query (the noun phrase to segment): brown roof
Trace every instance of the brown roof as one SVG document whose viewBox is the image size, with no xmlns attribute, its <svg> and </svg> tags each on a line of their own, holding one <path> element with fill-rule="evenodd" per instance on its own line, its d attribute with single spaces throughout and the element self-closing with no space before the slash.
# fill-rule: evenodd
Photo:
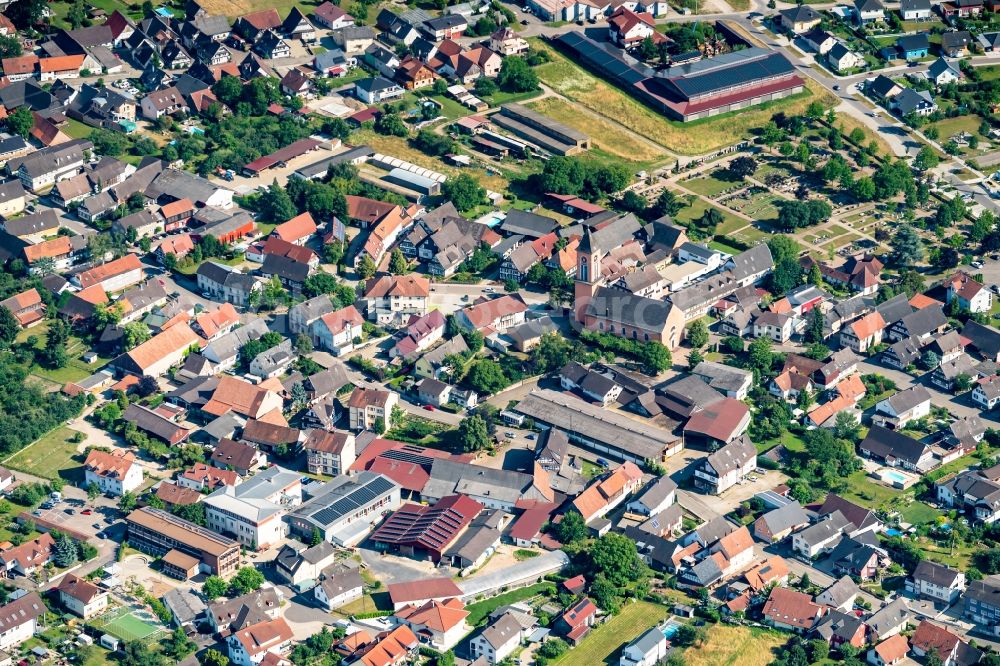
<svg viewBox="0 0 1000 666">
<path fill-rule="evenodd" d="M 0 306 L 5 307 L 15 314 L 22 309 L 40 304 L 42 302 L 39 294 L 35 287 L 16 294 L 7 299 L 0 301 Z"/>
<path fill-rule="evenodd" d="M 82 67 L 85 57 L 84 55 L 67 55 L 63 56 L 44 58 L 39 59 L 39 69 L 41 73 L 66 71 L 73 70 L 78 70 Z"/>
<path fill-rule="evenodd" d="M 196 345 L 200 346 L 202 339 L 191 328 L 187 323 L 181 322 L 159 333 L 127 353 L 128 357 L 135 363 L 138 368 L 144 371 L 168 355 Z"/>
<path fill-rule="evenodd" d="M 335 454 L 340 454 L 347 442 L 350 435 L 347 433 L 337 431 L 331 432 L 317 428 L 310 433 L 304 444 L 304 448 L 308 451 L 312 451 Z"/>
<path fill-rule="evenodd" d="M 135 254 L 129 254 L 120 258 L 86 271 L 79 273 L 78 278 L 82 288 L 86 288 L 102 282 L 107 279 L 127 273 L 134 270 L 141 270 L 142 266 L 138 258 Z"/>
<path fill-rule="evenodd" d="M 883 663 L 890 664 L 905 657 L 909 650 L 909 644 L 906 638 L 901 634 L 896 634 L 874 647 L 875 652 L 881 657 Z"/>
<path fill-rule="evenodd" d="M 698 433 L 725 443 L 731 440 L 744 419 L 749 412 L 749 408 L 742 402 L 732 398 L 724 398 L 693 414 L 684 428 L 684 433 L 691 432 Z"/>
<path fill-rule="evenodd" d="M 171 202 L 161 207 L 160 212 L 164 218 L 170 218 L 183 213 L 194 211 L 194 206 L 190 199 L 186 198 L 183 198 L 176 201 Z"/>
<path fill-rule="evenodd" d="M 368 225 L 373 225 L 379 221 L 394 209 L 398 207 L 397 205 L 368 198 L 354 195 L 346 195 L 345 197 L 348 208 L 348 217 L 352 219 L 357 220 Z"/>
<path fill-rule="evenodd" d="M 415 275 L 408 275 L 404 276 L 385 276 L 369 279 L 365 285 L 365 296 L 369 298 L 376 298 L 392 296 L 413 297 L 428 297 L 430 289 L 430 284 L 427 278 Z"/>
<path fill-rule="evenodd" d="M 377 406 L 384 407 L 388 401 L 391 391 L 380 389 L 361 387 L 356 387 L 349 398 L 348 405 L 349 408 L 364 408 L 368 406 Z"/>
<path fill-rule="evenodd" d="M 276 9 L 273 8 L 252 13 L 245 15 L 241 18 L 259 30 L 273 29 L 281 25 L 282 21 Z"/>
<path fill-rule="evenodd" d="M 813 602 L 811 597 L 807 594 L 780 587 L 774 587 L 764 607 L 763 614 L 765 618 L 775 622 L 794 627 L 807 630 L 812 628 L 821 614 L 823 607 Z"/>
<path fill-rule="evenodd" d="M 57 588 L 61 594 L 65 594 L 86 604 L 98 596 L 105 593 L 102 589 L 86 580 L 73 574 L 67 574 L 62 580 Z"/>
<path fill-rule="evenodd" d="M 94 305 L 106 303 L 109 299 L 105 290 L 99 283 L 83 289 L 75 293 L 75 296 L 88 303 L 94 304 Z"/>
<path fill-rule="evenodd" d="M 451 597 L 461 597 L 462 593 L 460 589 L 450 578 L 444 577 L 434 578 L 400 583 L 388 584 L 387 590 L 394 604 L 431 599 L 441 599 Z"/>
<path fill-rule="evenodd" d="M 924 620 L 917 628 L 911 639 L 911 645 L 927 652 L 934 650 L 943 660 L 947 659 L 961 639 L 956 635 L 945 628 Z"/>
<path fill-rule="evenodd" d="M 590 520 L 600 509 L 608 505 L 611 500 L 618 497 L 627 484 L 636 482 L 642 478 L 642 472 L 634 463 L 626 462 L 607 477 L 590 485 L 573 501 L 573 505 L 581 515 L 585 522 Z"/>
<path fill-rule="evenodd" d="M 292 630 L 284 619 L 279 617 L 275 619 L 263 622 L 247 627 L 236 632 L 236 637 L 249 655 L 253 656 L 277 647 L 283 643 L 291 640 L 293 636 Z"/>
<path fill-rule="evenodd" d="M 275 227 L 273 233 L 283 240 L 292 242 L 311 235 L 316 232 L 317 226 L 309 212 L 305 212 Z"/>
<path fill-rule="evenodd" d="M 188 505 L 197 503 L 202 497 L 201 493 L 191 488 L 181 486 L 168 482 L 162 482 L 157 489 L 156 496 L 168 505 Z"/>
<path fill-rule="evenodd" d="M 363 317 L 353 304 L 337 311 L 325 314 L 320 319 L 330 332 L 335 334 L 347 329 L 356 327 L 362 325 L 364 321 Z"/>
<path fill-rule="evenodd" d="M 468 307 L 463 310 L 471 325 L 478 330 L 493 323 L 506 316 L 527 311 L 527 306 L 519 296 L 508 294 L 500 297 L 484 301 Z"/>
<path fill-rule="evenodd" d="M 126 475 L 136 460 L 134 452 L 117 449 L 112 452 L 108 452 L 92 449 L 88 455 L 84 467 L 98 476 L 121 479 Z"/>
<path fill-rule="evenodd" d="M 132 512 L 126 517 L 126 521 L 152 531 L 166 536 L 178 542 L 218 557 L 239 549 L 239 543 L 221 535 L 210 531 L 195 524 L 172 515 L 168 512 L 148 507 L 142 507 Z"/>
<path fill-rule="evenodd" d="M 213 452 L 211 457 L 212 461 L 239 470 L 246 470 L 251 468 L 254 464 L 257 454 L 257 450 L 250 445 L 223 438 L 218 444 Z"/>
<path fill-rule="evenodd" d="M 222 485 L 235 486 L 240 478 L 234 470 L 225 470 L 202 463 L 198 463 L 183 472 L 182 477 L 212 488 Z"/>
<path fill-rule="evenodd" d="M 720 550 L 728 560 L 732 560 L 735 556 L 740 554 L 753 547 L 753 539 L 745 525 L 721 538 L 718 543 Z"/>
<path fill-rule="evenodd" d="M 784 559 L 779 556 L 775 555 L 760 563 L 744 574 L 744 576 L 751 588 L 756 591 L 761 591 L 774 581 L 779 581 L 789 575 L 790 571 L 787 564 Z"/>
<path fill-rule="evenodd" d="M 210 401 L 203 407 L 204 411 L 219 416 L 231 410 L 237 413 L 249 416 L 256 414 L 269 391 L 263 384 L 255 385 L 239 378 L 223 375 L 220 379 Z"/>
<path fill-rule="evenodd" d="M 172 549 L 165 554 L 162 559 L 163 563 L 184 571 L 190 571 L 199 565 L 199 560 L 191 556 L 176 549 Z"/>
<path fill-rule="evenodd" d="M 54 540 L 50 533 L 44 533 L 37 538 L 6 550 L 0 553 L 0 561 L 6 563 L 17 562 L 20 567 L 24 569 L 45 563 L 49 559 L 54 544 Z M 0 617 L 1 623 L 4 617 Z"/>
<path fill-rule="evenodd" d="M 242 439 L 247 441 L 272 445 L 285 444 L 297 442 L 301 431 L 297 429 L 252 419 L 244 425 Z"/>
<path fill-rule="evenodd" d="M 68 254 L 72 251 L 72 245 L 69 236 L 59 236 L 59 237 L 41 242 L 37 244 L 24 247 L 24 253 L 28 263 L 33 263 L 43 258 L 52 258 Z"/>
</svg>

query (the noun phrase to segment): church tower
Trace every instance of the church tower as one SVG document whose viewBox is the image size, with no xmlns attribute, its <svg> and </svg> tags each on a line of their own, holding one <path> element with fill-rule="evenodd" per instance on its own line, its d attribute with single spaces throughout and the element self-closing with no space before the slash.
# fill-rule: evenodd
<svg viewBox="0 0 1000 666">
<path fill-rule="evenodd" d="M 585 227 L 583 237 L 577 249 L 578 262 L 574 290 L 574 307 L 576 320 L 580 323 L 584 323 L 586 309 L 601 280 L 600 260 L 601 256 L 599 249 L 593 245 L 589 227 Z"/>
</svg>

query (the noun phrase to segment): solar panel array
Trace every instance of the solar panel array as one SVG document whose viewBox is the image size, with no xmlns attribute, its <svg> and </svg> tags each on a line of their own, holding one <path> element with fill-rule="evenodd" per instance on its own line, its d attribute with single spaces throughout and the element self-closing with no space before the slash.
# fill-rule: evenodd
<svg viewBox="0 0 1000 666">
<path fill-rule="evenodd" d="M 434 458 L 423 454 L 404 449 L 390 449 L 379 455 L 384 458 L 395 461 L 415 464 L 428 467 L 432 465 Z"/>
<path fill-rule="evenodd" d="M 782 54 L 775 52 L 765 57 L 742 62 L 736 62 L 725 68 L 717 68 L 688 77 L 677 77 L 670 80 L 685 96 L 694 97 L 742 85 L 746 85 L 758 80 L 778 77 L 794 73 L 794 67 Z"/>
<path fill-rule="evenodd" d="M 585 64 L 607 76 L 620 81 L 627 85 L 632 85 L 648 77 L 646 73 L 631 65 L 620 55 L 611 52 L 603 48 L 597 43 L 578 32 L 570 32 L 559 36 L 558 41 L 568 48 L 572 49 Z"/>
<path fill-rule="evenodd" d="M 380 475 L 366 484 L 359 486 L 329 505 L 309 514 L 310 518 L 320 524 L 327 525 L 334 522 L 343 516 L 355 511 L 369 504 L 384 494 L 392 490 L 394 483 L 385 477 Z"/>
</svg>

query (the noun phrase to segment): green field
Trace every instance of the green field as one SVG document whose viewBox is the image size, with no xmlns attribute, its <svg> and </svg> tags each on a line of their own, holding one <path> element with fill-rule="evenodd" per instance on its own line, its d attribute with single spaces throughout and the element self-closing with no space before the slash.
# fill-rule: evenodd
<svg viewBox="0 0 1000 666">
<path fill-rule="evenodd" d="M 687 666 L 764 666 L 773 662 L 775 656 L 773 650 L 788 641 L 788 635 L 781 632 L 753 628 L 728 626 L 720 624 L 709 627 L 708 638 L 704 644 L 698 648 L 686 648 L 682 654 L 683 663 Z"/>
<path fill-rule="evenodd" d="M 69 440 L 77 433 L 66 426 L 60 426 L 4 461 L 4 466 L 14 470 L 23 472 L 47 479 L 60 478 L 74 483 L 82 481 L 82 469 L 83 455 L 77 452 L 78 444 Z"/>
<path fill-rule="evenodd" d="M 689 198 L 690 205 L 683 207 L 674 217 L 675 221 L 683 225 L 688 224 L 698 219 L 710 208 L 714 208 L 723 214 L 724 220 L 723 224 L 717 229 L 717 233 L 723 233 L 720 229 L 737 229 L 750 224 L 750 222 L 743 219 L 722 208 L 713 205 L 700 198 Z"/>
<path fill-rule="evenodd" d="M 103 616 L 94 620 L 93 624 L 104 632 L 109 633 L 125 641 L 146 640 L 164 631 L 160 625 L 145 621 L 138 617 L 125 606 L 111 611 Z"/>
<path fill-rule="evenodd" d="M 555 591 L 554 584 L 543 582 L 515 590 L 465 606 L 469 613 L 467 620 L 470 625 L 477 626 L 499 607 L 523 601 L 542 594 L 552 595 Z"/>
<path fill-rule="evenodd" d="M 669 610 L 662 606 L 646 602 L 635 602 L 625 606 L 620 613 L 594 629 L 576 646 L 560 658 L 550 663 L 562 666 L 594 666 L 604 663 L 617 663 L 616 654 L 623 646 L 668 616 Z"/>
<path fill-rule="evenodd" d="M 789 115 L 801 114 L 812 101 L 820 100 L 826 107 L 836 101 L 833 95 L 809 81 L 807 91 L 791 97 L 748 109 L 685 123 L 673 121 L 654 111 L 626 93 L 573 63 L 563 54 L 555 51 L 539 40 L 532 39 L 533 48 L 549 51 L 553 61 L 535 68 L 540 80 L 557 92 L 586 108 L 630 128 L 648 139 L 677 153 L 688 155 L 700 155 L 750 137 L 753 130 L 766 124 L 775 113 L 782 111 Z"/>
<path fill-rule="evenodd" d="M 941 143 L 944 143 L 954 135 L 962 132 L 966 132 L 972 134 L 976 134 L 982 120 L 979 116 L 971 115 L 958 116 L 958 117 L 945 119 L 930 125 L 938 129 Z"/>
</svg>

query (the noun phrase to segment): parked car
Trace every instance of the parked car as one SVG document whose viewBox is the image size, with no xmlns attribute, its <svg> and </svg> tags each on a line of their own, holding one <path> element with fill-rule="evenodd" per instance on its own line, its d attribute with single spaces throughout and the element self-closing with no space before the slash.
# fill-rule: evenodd
<svg viewBox="0 0 1000 666">
<path fill-rule="evenodd" d="M 427 411 L 435 411 L 435 407 L 432 405 L 428 405 L 430 404 L 422 406 L 424 407 L 422 408 Z"/>
</svg>

